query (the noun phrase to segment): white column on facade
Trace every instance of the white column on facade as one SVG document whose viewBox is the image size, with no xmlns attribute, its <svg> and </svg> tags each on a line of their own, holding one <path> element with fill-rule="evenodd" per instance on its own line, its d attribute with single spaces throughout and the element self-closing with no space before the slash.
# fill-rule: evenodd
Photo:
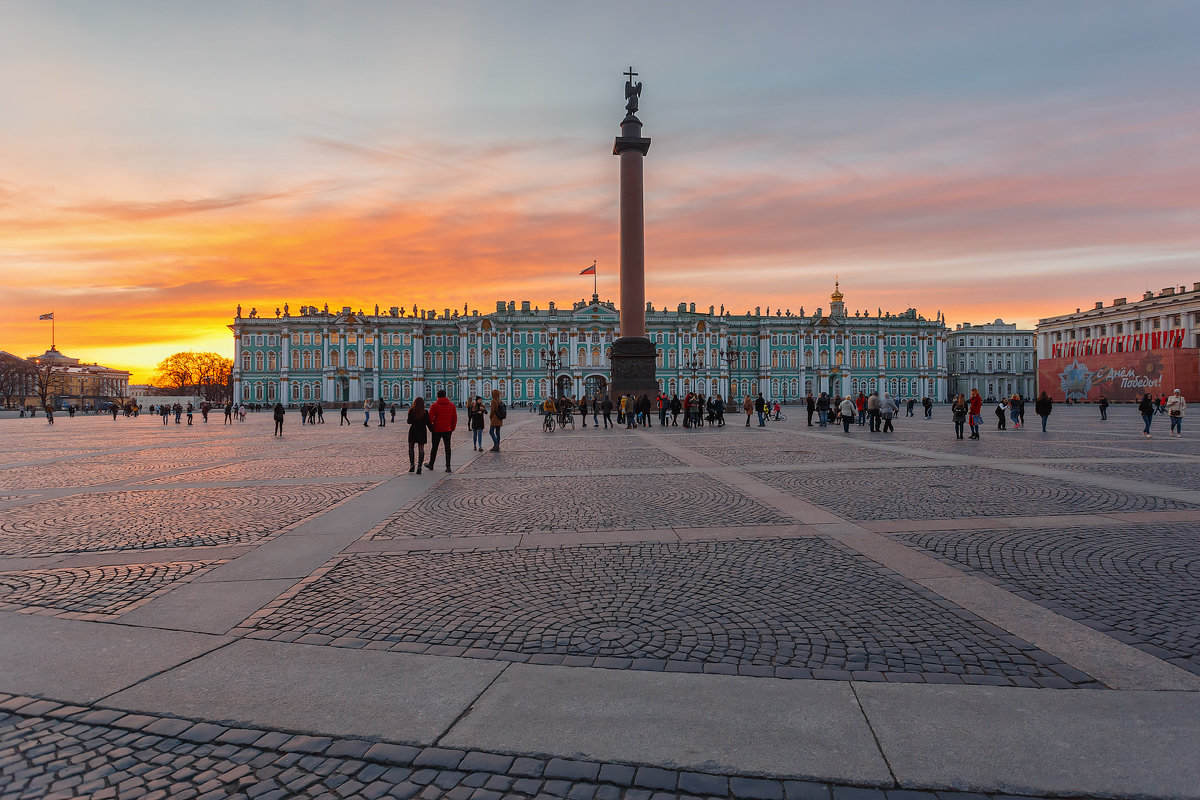
<svg viewBox="0 0 1200 800">
<path fill-rule="evenodd" d="M 416 328 L 411 335 L 412 347 L 412 373 L 414 397 L 419 396 L 429 399 L 425 380 L 423 362 L 424 364 L 423 334 L 420 328 Z"/>
<path fill-rule="evenodd" d="M 380 376 L 381 368 L 380 335 L 377 327 L 370 333 L 373 338 L 374 363 L 373 378 L 373 395 L 375 400 L 378 401 L 383 397 L 380 390 Z"/>
</svg>

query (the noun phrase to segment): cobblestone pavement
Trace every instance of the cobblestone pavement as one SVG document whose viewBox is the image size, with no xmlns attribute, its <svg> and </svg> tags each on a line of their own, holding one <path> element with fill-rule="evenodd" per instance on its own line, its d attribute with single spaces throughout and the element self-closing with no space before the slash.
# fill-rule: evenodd
<svg viewBox="0 0 1200 800">
<path fill-rule="evenodd" d="M 485 440 L 485 453 L 479 458 L 465 466 L 462 471 L 466 473 L 511 472 L 539 472 L 595 470 L 605 470 L 618 472 L 624 469 L 641 469 L 686 466 L 683 462 L 659 450 L 650 448 L 625 448 L 606 450 L 597 450 L 590 448 L 581 453 L 572 450 L 562 451 L 522 451 L 510 452 L 504 446 L 499 453 L 490 453 L 490 440 Z"/>
<path fill-rule="evenodd" d="M 1030 599 L 1187 670 L 1200 675 L 1200 595 L 1194 590 L 1200 583 L 1200 545 L 1195 524 L 1163 524 L 1152 526 L 1005 531 L 942 532 L 898 536 L 950 562 L 982 573 Z"/>
<path fill-rule="evenodd" d="M 449 480 L 436 486 L 417 501 L 396 513 L 373 538 L 472 536 L 547 531 L 591 531 L 713 526 L 784 525 L 791 522 L 785 515 L 701 473 L 683 475 L 613 475 L 544 477 L 521 479 L 481 477 Z"/>
<path fill-rule="evenodd" d="M 0 610 L 39 611 L 72 618 L 115 617 L 173 588 L 178 582 L 192 578 L 225 561 L 176 561 L 161 563 L 122 564 L 113 566 L 40 569 L 0 573 Z"/>
<path fill-rule="evenodd" d="M 121 491 L 74 495 L 0 511 L 0 554 L 25 556 L 54 553 L 214 545 L 256 542 L 366 489 L 368 484 L 276 486 L 272 487 Z"/>
<path fill-rule="evenodd" d="M 755 473 L 763 482 L 789 494 L 831 510 L 849 519 L 929 519 L 1095 513 L 1198 508 L 1196 504 L 1100 487 L 1088 487 L 1045 478 L 1034 478 L 972 466 L 916 466 L 904 469 L 832 470 L 824 472 L 769 472 Z"/>
<path fill-rule="evenodd" d="M 457 473 L 406 474 L 405 426 L 302 426 L 289 414 L 284 439 L 273 439 L 268 413 L 236 425 L 163 425 L 156 419 L 0 420 L 7 447 L 0 457 L 0 636 L 22 622 L 77 627 L 15 639 L 34 652 L 77 637 L 86 651 L 92 636 L 201 635 L 238 647 L 294 648 L 336 659 L 379 657 L 436 661 L 452 670 L 549 670 L 610 680 L 681 679 L 847 692 L 854 725 L 875 724 L 865 690 L 995 692 L 1079 699 L 1194 692 L 1200 689 L 1200 550 L 1200 440 L 1142 439 L 1135 427 L 1100 424 L 1088 409 L 1056 409 L 1051 432 L 986 430 L 981 442 L 957 442 L 942 408 L 931 424 L 901 417 L 895 436 L 806 427 L 802 410 L 761 430 L 733 420 L 726 428 L 540 431 L 536 416 L 512 415 L 499 453 L 468 454 L 469 433 L 455 433 Z M 1 668 L 0 703 L 0 800 L 10 797 L 386 797 L 463 800 L 669 800 L 675 797 L 735 797 L 741 800 L 930 800 L 939 786 L 998 791 L 1007 783 L 906 777 L 891 759 L 891 781 L 830 784 L 781 779 L 816 775 L 787 766 L 679 773 L 668 757 L 582 762 L 581 745 L 453 750 L 337 736 L 317 726 L 285 731 L 254 716 L 255 729 L 218 726 L 228 713 L 127 713 L 46 689 L 31 701 Z M 1019 750 L 1023 709 L 978 723 L 954 719 L 941 728 L 913 719 L 914 741 L 946 739 L 917 769 L 955 759 L 957 739 L 995 739 Z M 163 666 L 150 664 L 119 687 L 170 679 L 206 659 L 193 653 Z M 755 741 L 735 720 L 720 719 L 699 737 L 679 729 L 680 754 L 721 732 Z M 354 667 L 343 674 L 387 698 L 407 675 L 373 675 Z M 1200 796 L 1137 786 L 1100 791 L 1108 797 Z M 464 696 L 456 713 L 463 720 L 498 688 L 488 683 Z M 237 681 L 271 666 L 250 662 L 214 679 Z M 1043 754 L 1032 744 L 1018 756 L 1023 780 Z M 895 745 L 871 728 L 876 756 L 892 759 Z M 1158 750 L 1147 750 L 1125 764 L 1127 774 L 1154 763 Z M 800 739 L 779 751 L 803 759 L 815 743 Z M 1061 788 L 1034 794 L 1085 797 L 1088 791 Z M 1061 758 L 1086 759 L 1095 750 L 1067 748 Z M 917 704 L 923 715 L 942 708 L 941 698 Z M 540 723 L 521 717 L 513 704 L 513 729 Z M 77 671 L 103 678 L 92 657 Z M 942 792 L 946 800 L 994 795 Z M 1155 719 L 1132 712 L 1142 728 Z"/>
<path fill-rule="evenodd" d="M 357 647 L 387 641 L 400 651 L 527 660 L 533 663 L 806 678 L 847 678 L 1059 687 L 1096 686 L 1089 677 L 836 544 L 816 539 L 574 547 L 517 551 L 348 556 L 340 559 L 325 573 L 255 622 L 257 630 L 277 632 L 278 640 Z"/>
<path fill-rule="evenodd" d="M 737 800 L 1022 800 L 1011 795 L 880 789 L 737 774 L 715 774 L 622 763 L 519 756 L 435 747 L 415 747 L 387 742 L 218 725 L 195 720 L 68 705 L 35 698 L 0 694 L 0 798 L 129 798 L 186 800 L 312 798 L 335 800 L 343 798 L 446 800 L 678 800 L 733 797 Z"/>
</svg>

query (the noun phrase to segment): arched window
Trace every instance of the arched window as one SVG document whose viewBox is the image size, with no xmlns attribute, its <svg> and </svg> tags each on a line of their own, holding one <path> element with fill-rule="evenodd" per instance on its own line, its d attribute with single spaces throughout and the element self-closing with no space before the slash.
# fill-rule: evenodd
<svg viewBox="0 0 1200 800">
<path fill-rule="evenodd" d="M 900 354 L 900 368 L 908 368 L 907 352 L 903 351 Z"/>
<path fill-rule="evenodd" d="M 850 365 L 852 369 L 857 369 L 859 366 L 859 351 L 851 351 L 851 361 Z"/>
<path fill-rule="evenodd" d="M 577 365 L 582 366 L 586 365 L 586 349 L 583 347 L 579 347 L 577 352 L 578 358 Z"/>
<path fill-rule="evenodd" d="M 477 368 L 477 354 L 475 350 L 469 350 L 469 367 L 473 370 Z"/>
<path fill-rule="evenodd" d="M 530 369 L 534 368 L 535 364 L 534 357 L 534 351 L 531 349 L 527 349 L 525 352 L 525 363 L 524 365 L 525 369 Z"/>
<path fill-rule="evenodd" d="M 335 349 L 330 351 L 330 368 L 337 368 L 339 363 L 339 351 Z"/>
<path fill-rule="evenodd" d="M 434 355 L 434 366 L 435 370 L 440 371 L 444 370 L 444 356 L 442 352 L 435 352 Z"/>
<path fill-rule="evenodd" d="M 374 365 L 374 349 L 367 349 L 364 354 L 364 367 L 367 369 L 372 369 Z"/>
<path fill-rule="evenodd" d="M 403 352 L 403 369 L 407 371 L 411 369 L 411 352 L 407 350 Z"/>
<path fill-rule="evenodd" d="M 426 351 L 424 354 L 424 369 L 427 371 L 432 371 L 433 367 L 433 353 Z"/>
<path fill-rule="evenodd" d="M 312 367 L 312 353 L 306 350 L 303 354 L 303 368 L 306 370 L 310 370 Z"/>
<path fill-rule="evenodd" d="M 482 357 L 482 365 L 484 369 L 490 369 L 492 365 L 492 354 L 490 349 L 484 349 Z"/>
<path fill-rule="evenodd" d="M 822 350 L 820 353 L 820 366 L 824 367 L 828 366 L 829 360 L 829 356 L 828 351 Z"/>
<path fill-rule="evenodd" d="M 351 349 L 347 351 L 346 359 L 347 361 L 347 367 L 353 368 L 357 367 L 357 350 Z"/>
<path fill-rule="evenodd" d="M 255 371 L 260 372 L 264 370 L 264 354 L 260 351 L 255 353 Z"/>
<path fill-rule="evenodd" d="M 804 355 L 806 368 L 807 367 L 811 368 L 814 363 L 814 356 L 812 350 L 805 350 Z"/>
<path fill-rule="evenodd" d="M 291 353 L 290 364 L 289 366 L 294 369 L 301 369 L 301 356 L 299 350 L 292 350 Z"/>
<path fill-rule="evenodd" d="M 893 369 L 897 367 L 897 357 L 894 351 L 889 354 L 888 365 Z"/>
<path fill-rule="evenodd" d="M 876 353 L 875 349 L 868 351 L 869 367 L 875 367 L 877 362 Z"/>
<path fill-rule="evenodd" d="M 273 372 L 277 371 L 277 362 L 276 353 L 272 351 L 268 353 L 267 361 L 268 363 L 268 371 Z"/>
<path fill-rule="evenodd" d="M 778 368 L 779 364 L 779 353 L 776 351 L 772 351 L 772 359 L 771 357 L 772 368 Z M 777 392 L 774 393 L 777 394 Z"/>
<path fill-rule="evenodd" d="M 251 357 L 249 351 L 242 351 L 242 370 L 249 373 L 251 366 Z"/>
</svg>

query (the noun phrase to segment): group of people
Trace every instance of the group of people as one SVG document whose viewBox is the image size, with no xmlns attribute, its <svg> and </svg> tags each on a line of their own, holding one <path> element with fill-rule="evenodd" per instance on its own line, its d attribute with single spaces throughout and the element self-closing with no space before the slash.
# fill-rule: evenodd
<svg viewBox="0 0 1200 800">
<path fill-rule="evenodd" d="M 601 417 L 605 429 L 623 426 L 629 429 L 652 426 L 657 415 L 659 427 L 680 426 L 680 417 L 684 428 L 722 427 L 726 424 L 724 415 L 727 407 L 733 404 L 732 398 L 728 403 L 718 395 L 706 396 L 700 393 L 688 392 L 682 398 L 677 394 L 669 395 L 659 392 L 653 400 L 648 394 L 635 395 L 631 394 L 620 395 L 615 401 L 605 393 L 577 399 L 566 396 L 555 399 L 551 397 L 541 403 L 543 416 L 555 418 L 559 424 L 569 423 L 575 411 L 579 412 L 582 427 L 588 427 L 587 419 L 590 414 L 594 428 L 601 428 Z M 615 423 L 612 417 L 614 410 L 617 415 Z M 778 402 L 775 407 L 778 414 Z"/>
<path fill-rule="evenodd" d="M 1163 396 L 1157 400 L 1149 393 L 1145 394 L 1137 407 L 1144 421 L 1143 436 L 1151 439 L 1151 428 L 1153 420 L 1156 414 L 1166 413 L 1170 421 L 1170 430 L 1169 434 L 1177 438 L 1181 438 L 1183 417 L 1186 409 L 1186 400 L 1177 387 L 1170 396 Z"/>
<path fill-rule="evenodd" d="M 849 433 L 851 424 L 866 425 L 871 433 L 894 433 L 894 419 L 901 414 L 901 402 L 889 393 L 873 391 L 869 393 L 860 392 L 856 395 L 834 396 L 822 391 L 815 399 L 810 393 L 806 397 L 807 426 L 812 427 L 815 415 L 818 427 L 841 423 L 845 433 Z M 933 403 L 927 396 L 922 402 L 925 420 L 931 419 Z M 915 397 L 905 404 L 906 416 L 914 417 Z"/>
</svg>

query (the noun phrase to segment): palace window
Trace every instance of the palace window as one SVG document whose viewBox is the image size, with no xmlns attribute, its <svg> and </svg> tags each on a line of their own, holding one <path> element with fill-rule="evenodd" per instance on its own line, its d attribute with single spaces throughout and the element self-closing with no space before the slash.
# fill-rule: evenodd
<svg viewBox="0 0 1200 800">
<path fill-rule="evenodd" d="M 268 371 L 275 372 L 277 369 L 277 364 L 276 353 L 272 351 L 268 353 L 267 359 L 268 367 Z"/>
<path fill-rule="evenodd" d="M 247 372 L 250 371 L 251 365 L 251 359 L 249 351 L 242 351 L 242 370 Z"/>
<path fill-rule="evenodd" d="M 347 367 L 352 368 L 357 367 L 357 350 L 351 349 L 347 351 L 346 357 Z"/>
</svg>

